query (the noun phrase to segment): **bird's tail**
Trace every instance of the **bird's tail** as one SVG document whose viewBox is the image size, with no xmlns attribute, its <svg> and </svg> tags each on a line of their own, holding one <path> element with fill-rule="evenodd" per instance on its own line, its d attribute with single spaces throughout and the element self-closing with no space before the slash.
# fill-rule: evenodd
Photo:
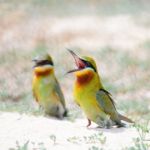
<svg viewBox="0 0 150 150">
<path fill-rule="evenodd" d="M 119 115 L 120 120 L 122 120 L 130 123 L 134 123 L 135 122 L 130 119 L 120 114 Z"/>
<path fill-rule="evenodd" d="M 67 117 L 68 115 L 68 110 L 66 108 L 65 111 L 63 115 L 63 117 Z"/>
</svg>

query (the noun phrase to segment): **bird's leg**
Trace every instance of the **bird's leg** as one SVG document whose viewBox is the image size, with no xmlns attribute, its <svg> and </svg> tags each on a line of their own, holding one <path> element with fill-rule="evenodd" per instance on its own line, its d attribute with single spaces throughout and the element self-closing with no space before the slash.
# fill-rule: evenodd
<svg viewBox="0 0 150 150">
<path fill-rule="evenodd" d="M 125 124 L 121 122 L 117 122 L 117 124 L 116 122 L 117 128 L 126 127 L 126 124 Z"/>
<path fill-rule="evenodd" d="M 88 119 L 88 123 L 87 126 L 88 128 L 91 124 L 91 120 Z"/>
</svg>

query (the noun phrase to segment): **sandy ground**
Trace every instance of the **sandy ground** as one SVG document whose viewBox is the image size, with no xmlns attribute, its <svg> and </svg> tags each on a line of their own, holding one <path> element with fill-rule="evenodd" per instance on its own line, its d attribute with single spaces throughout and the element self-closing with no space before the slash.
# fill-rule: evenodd
<svg viewBox="0 0 150 150">
<path fill-rule="evenodd" d="M 11 148 L 16 148 L 16 140 L 19 144 L 21 146 L 29 140 L 28 149 L 31 150 L 44 150 L 45 147 L 48 150 L 52 149 L 55 150 L 66 150 L 66 148 L 71 149 L 80 149 L 85 150 L 89 149 L 93 146 L 109 150 L 119 150 L 126 147 L 133 145 L 133 137 L 137 138 L 139 136 L 135 128 L 128 127 L 128 128 L 101 129 L 96 128 L 96 126 L 94 123 L 90 128 L 86 128 L 87 120 L 85 119 L 78 119 L 74 122 L 66 120 L 61 121 L 40 116 L 38 117 L 34 116 L 30 116 L 23 114 L 23 115 L 16 113 L 2 113 L 1 111 L 0 118 L 0 144 L 1 150 L 7 150 Z M 102 143 L 106 137 L 106 142 Z M 101 133 L 104 133 L 100 136 L 97 136 Z M 96 136 L 93 135 L 98 135 Z"/>
</svg>

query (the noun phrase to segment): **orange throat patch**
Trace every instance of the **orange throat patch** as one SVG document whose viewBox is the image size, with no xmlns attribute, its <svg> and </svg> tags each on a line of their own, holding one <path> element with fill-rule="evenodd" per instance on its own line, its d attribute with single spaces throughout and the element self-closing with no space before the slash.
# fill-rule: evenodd
<svg viewBox="0 0 150 150">
<path fill-rule="evenodd" d="M 37 77 L 42 76 L 46 76 L 52 73 L 53 71 L 53 69 L 48 69 L 50 68 L 46 69 L 40 70 L 35 70 L 34 72 Z"/>
<path fill-rule="evenodd" d="M 92 79 L 94 75 L 92 72 L 86 72 L 86 73 L 79 75 L 77 75 L 77 77 L 76 82 L 78 86 L 82 86 L 88 84 Z"/>
</svg>

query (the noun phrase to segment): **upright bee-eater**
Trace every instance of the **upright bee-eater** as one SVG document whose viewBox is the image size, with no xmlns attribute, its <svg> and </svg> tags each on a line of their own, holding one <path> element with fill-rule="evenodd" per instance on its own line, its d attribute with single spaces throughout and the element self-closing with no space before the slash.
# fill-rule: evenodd
<svg viewBox="0 0 150 150">
<path fill-rule="evenodd" d="M 59 84 L 56 78 L 54 70 L 54 66 L 53 61 L 50 55 L 46 54 L 44 55 L 43 55 L 34 59 L 35 64 L 33 72 L 33 82 L 32 84 L 33 94 L 36 100 L 39 104 L 44 110 L 47 115 L 56 117 L 62 119 L 67 113 L 64 96 L 62 92 Z"/>
<path fill-rule="evenodd" d="M 133 121 L 124 116 L 117 112 L 114 101 L 111 97 L 111 94 L 107 91 L 105 89 L 103 85 L 102 84 L 100 76 L 99 76 L 96 64 L 93 58 L 85 56 L 81 57 L 77 56 L 73 51 L 69 50 L 69 51 L 73 56 L 74 57 L 77 68 L 68 72 L 69 73 L 75 72 L 76 79 L 74 85 L 74 91 L 73 89 L 74 97 L 76 102 L 81 108 L 84 112 L 87 117 L 88 121 L 88 123 L 87 127 L 91 125 L 91 121 L 92 121 L 99 125 L 100 127 L 105 128 L 109 128 L 113 126 L 121 127 L 126 125 L 120 120 L 122 120 L 131 123 L 133 123 Z"/>
</svg>

